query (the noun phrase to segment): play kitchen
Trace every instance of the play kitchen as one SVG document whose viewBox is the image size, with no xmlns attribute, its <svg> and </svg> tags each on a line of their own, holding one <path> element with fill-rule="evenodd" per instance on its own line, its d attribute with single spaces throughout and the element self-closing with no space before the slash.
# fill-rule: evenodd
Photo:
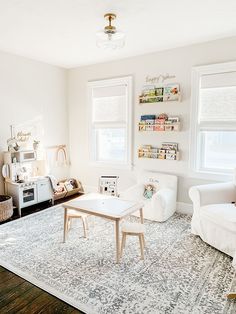
<svg viewBox="0 0 236 314">
<path fill-rule="evenodd" d="M 10 151 L 4 153 L 4 164 L 2 170 L 2 174 L 5 179 L 5 193 L 12 196 L 14 205 L 18 208 L 18 213 L 21 217 L 21 209 L 44 201 L 53 200 L 53 194 L 50 181 L 47 177 L 38 175 L 42 161 L 37 161 L 36 156 L 36 152 L 33 150 L 27 150 L 23 151 L 10 152 Z"/>
</svg>

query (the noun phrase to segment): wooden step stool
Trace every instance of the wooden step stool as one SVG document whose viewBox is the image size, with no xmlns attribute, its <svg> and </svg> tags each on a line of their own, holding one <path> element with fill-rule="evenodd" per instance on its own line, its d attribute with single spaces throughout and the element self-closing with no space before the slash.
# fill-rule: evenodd
<svg viewBox="0 0 236 314">
<path fill-rule="evenodd" d="M 122 234 L 122 239 L 121 246 L 120 257 L 122 257 L 122 256 L 126 241 L 126 236 L 130 235 L 131 236 L 138 236 L 140 245 L 141 257 L 142 261 L 144 258 L 144 248 L 145 244 L 144 235 L 145 228 L 143 224 L 137 223 L 131 223 L 127 222 L 122 225 L 122 230 L 121 228 Z"/>
<path fill-rule="evenodd" d="M 87 236 L 88 225 L 87 218 L 89 215 L 83 213 L 76 210 L 70 209 L 67 210 L 67 215 L 65 220 L 64 237 L 64 242 L 65 242 L 67 234 L 71 226 L 72 220 L 73 219 L 78 218 L 82 220 L 84 233 L 84 238 L 88 237 Z"/>
</svg>

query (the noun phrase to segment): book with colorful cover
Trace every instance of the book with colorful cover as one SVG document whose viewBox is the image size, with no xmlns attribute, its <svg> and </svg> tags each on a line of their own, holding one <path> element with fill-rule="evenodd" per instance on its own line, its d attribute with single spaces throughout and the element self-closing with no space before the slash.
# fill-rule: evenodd
<svg viewBox="0 0 236 314">
<path fill-rule="evenodd" d="M 179 93 L 180 91 L 179 84 L 169 84 L 164 86 L 164 90 L 163 101 L 174 101 L 179 100 Z"/>
<path fill-rule="evenodd" d="M 171 150 L 178 151 L 178 143 L 170 142 L 165 142 L 163 143 L 162 144 L 162 149 Z"/>
<path fill-rule="evenodd" d="M 163 96 L 164 88 L 162 87 L 156 87 L 155 90 L 155 95 L 158 96 Z"/>
<path fill-rule="evenodd" d="M 156 95 L 156 90 L 154 85 L 147 85 L 143 86 L 143 88 L 142 95 L 140 96 L 147 97 L 151 97 Z"/>
</svg>

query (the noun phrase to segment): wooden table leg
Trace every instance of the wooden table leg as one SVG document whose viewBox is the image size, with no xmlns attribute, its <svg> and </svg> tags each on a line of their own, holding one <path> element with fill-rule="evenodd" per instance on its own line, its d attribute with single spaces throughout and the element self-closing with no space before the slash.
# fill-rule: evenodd
<svg viewBox="0 0 236 314">
<path fill-rule="evenodd" d="M 142 261 L 144 258 L 144 254 L 143 241 L 142 234 L 139 234 L 139 241 L 140 245 L 141 257 Z"/>
<path fill-rule="evenodd" d="M 116 244 L 116 261 L 117 265 L 119 263 L 120 255 L 120 247 L 119 232 L 119 220 L 116 220 L 115 224 L 115 228 Z"/>
<path fill-rule="evenodd" d="M 126 233 L 124 232 L 122 232 L 121 248 L 120 251 L 120 259 L 122 257 L 123 251 L 125 247 L 126 241 Z"/>
<path fill-rule="evenodd" d="M 143 212 L 143 208 L 140 208 L 140 218 L 142 225 L 144 223 Z"/>
<path fill-rule="evenodd" d="M 67 219 L 68 221 L 67 214 L 67 208 L 64 208 L 64 229 L 63 240 L 64 244 L 66 240 L 68 225 L 68 223 Z"/>
</svg>

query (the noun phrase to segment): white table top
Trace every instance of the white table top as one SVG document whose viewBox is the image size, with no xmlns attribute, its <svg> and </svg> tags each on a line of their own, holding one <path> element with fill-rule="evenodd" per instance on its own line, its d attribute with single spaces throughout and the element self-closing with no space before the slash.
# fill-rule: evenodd
<svg viewBox="0 0 236 314">
<path fill-rule="evenodd" d="M 131 201 L 125 200 L 115 197 L 108 196 L 96 193 L 91 193 L 77 198 L 63 204 L 61 205 L 65 208 L 72 209 L 76 209 L 83 212 L 94 215 L 101 216 L 113 219 L 121 218 L 127 216 L 143 207 L 143 203 L 138 203 Z"/>
</svg>

